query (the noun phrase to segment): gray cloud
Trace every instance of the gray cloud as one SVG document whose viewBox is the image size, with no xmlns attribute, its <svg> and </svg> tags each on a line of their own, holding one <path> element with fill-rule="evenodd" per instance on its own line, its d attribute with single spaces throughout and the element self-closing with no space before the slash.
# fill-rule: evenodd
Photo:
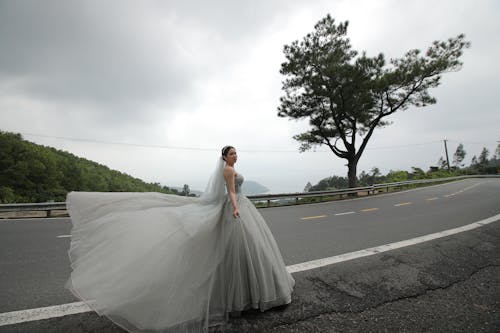
<svg viewBox="0 0 500 333">
<path fill-rule="evenodd" d="M 435 39 L 444 39 L 464 32 L 473 45 L 465 54 L 463 71 L 442 76 L 444 84 L 430 93 L 439 99 L 435 106 L 396 114 L 390 119 L 394 124 L 375 133 L 361 162 L 360 170 L 376 166 L 387 169 L 409 168 L 414 165 L 425 168 L 436 162 L 442 149 L 439 139 L 462 140 L 471 156 L 481 149 L 466 142 L 491 142 L 491 152 L 498 137 L 496 102 L 500 73 L 496 60 L 500 55 L 499 24 L 500 2 L 493 0 L 472 3 L 468 1 L 332 1 L 328 0 L 311 2 L 278 0 L 236 1 L 130 1 L 22 0 L 0 2 L 0 129 L 110 141 L 130 142 L 202 147 L 230 141 L 252 150 L 296 149 L 299 145 L 290 138 L 302 130 L 286 120 L 276 117 L 276 107 L 281 96 L 279 70 L 283 46 L 313 30 L 314 23 L 330 12 L 337 21 L 350 20 L 349 36 L 355 48 L 373 55 L 381 51 L 388 57 L 398 57 L 411 48 L 425 48 Z M 128 150 L 119 156 L 117 146 L 76 145 L 72 142 L 44 141 L 151 180 L 162 179 L 163 167 L 152 167 L 153 161 L 165 156 L 161 163 L 176 168 L 170 174 L 186 172 L 185 177 L 191 177 L 200 166 L 188 167 L 192 153 L 169 155 L 167 151 Z M 273 169 L 287 170 L 287 179 L 297 179 L 299 191 L 309 179 L 314 182 L 333 173 L 345 175 L 344 161 L 324 153 L 301 155 L 293 153 L 255 155 L 255 173 Z M 432 149 L 419 148 L 369 149 L 420 142 L 437 142 Z M 266 179 L 280 179 L 270 171 Z M 182 129 L 175 133 L 172 123 Z M 219 125 L 230 118 L 232 124 Z"/>
<path fill-rule="evenodd" d="M 168 35 L 168 31 L 154 31 L 154 27 L 147 24 L 149 12 L 137 12 L 142 8 L 118 7 L 114 8 L 102 2 L 62 1 L 2 2 L 0 18 L 0 40 L 5 49 L 0 54 L 0 71 L 3 80 L 20 79 L 10 86 L 10 93 L 25 93 L 37 99 L 61 101 L 69 100 L 83 103 L 100 104 L 110 107 L 116 102 L 121 109 L 126 105 L 147 102 L 161 101 L 173 105 L 189 88 L 189 79 L 195 75 L 194 69 L 183 63 L 179 51 L 173 48 L 165 48 L 165 45 L 172 45 L 173 32 Z"/>
</svg>

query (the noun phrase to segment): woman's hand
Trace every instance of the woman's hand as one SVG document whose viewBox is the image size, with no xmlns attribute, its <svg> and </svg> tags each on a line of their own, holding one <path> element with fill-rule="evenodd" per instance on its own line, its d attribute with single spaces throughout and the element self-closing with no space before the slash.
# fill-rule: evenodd
<svg viewBox="0 0 500 333">
<path fill-rule="evenodd" d="M 235 219 L 240 217 L 239 209 L 237 208 L 235 208 L 233 212 L 233 216 Z"/>
</svg>

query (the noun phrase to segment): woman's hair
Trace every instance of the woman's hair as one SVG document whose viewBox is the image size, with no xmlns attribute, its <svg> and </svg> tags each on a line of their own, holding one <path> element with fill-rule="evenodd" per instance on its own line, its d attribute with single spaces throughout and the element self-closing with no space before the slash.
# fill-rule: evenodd
<svg viewBox="0 0 500 333">
<path fill-rule="evenodd" d="M 227 156 L 227 155 L 230 150 L 230 149 L 234 149 L 234 147 L 232 146 L 226 146 L 222 148 L 222 156 L 225 156 L 223 157 Z"/>
</svg>

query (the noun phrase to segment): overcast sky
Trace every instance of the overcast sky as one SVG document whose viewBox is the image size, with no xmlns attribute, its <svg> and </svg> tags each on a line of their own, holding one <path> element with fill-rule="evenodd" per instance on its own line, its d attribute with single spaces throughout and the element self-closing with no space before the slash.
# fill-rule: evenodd
<svg viewBox="0 0 500 333">
<path fill-rule="evenodd" d="M 460 141 L 465 145 L 467 163 L 485 147 L 494 153 L 500 134 L 498 103 L 500 88 L 500 2 L 496 0 L 446 0 L 434 1 L 362 0 L 292 1 L 288 0 L 154 1 L 30 1 L 0 0 L 0 130 L 21 133 L 28 140 L 68 151 L 150 182 L 158 182 L 170 186 L 189 184 L 192 189 L 203 190 L 222 147 L 227 144 L 236 146 L 240 157 L 236 167 L 246 178 L 261 183 L 274 193 L 302 191 L 308 181 L 313 183 L 332 175 L 346 176 L 346 162 L 321 147 L 314 152 L 298 153 L 299 144 L 291 137 L 307 128 L 307 124 L 277 117 L 282 77 L 278 72 L 284 59 L 283 47 L 313 31 L 314 24 L 329 13 L 338 22 L 349 20 L 348 34 L 354 48 L 373 56 L 381 52 L 388 58 L 401 57 L 408 49 L 425 49 L 435 40 L 442 40 L 464 33 L 473 46 L 464 53 L 462 70 L 444 75 L 441 86 L 430 92 L 439 101 L 431 107 L 409 109 L 391 116 L 392 125 L 375 132 L 358 166 L 358 173 L 378 166 L 384 174 L 390 170 L 410 170 L 413 165 L 426 170 L 444 155 L 443 139 L 447 139 L 450 158 Z"/>
</svg>

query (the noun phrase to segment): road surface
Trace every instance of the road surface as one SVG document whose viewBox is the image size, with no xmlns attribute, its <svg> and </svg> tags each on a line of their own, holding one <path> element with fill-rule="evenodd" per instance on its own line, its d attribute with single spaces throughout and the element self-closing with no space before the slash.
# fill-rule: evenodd
<svg viewBox="0 0 500 333">
<path fill-rule="evenodd" d="M 242 317 L 231 320 L 229 331 L 321 331 L 366 330 L 366 320 L 376 318 L 381 324 L 373 323 L 373 330 L 398 331 L 402 329 L 433 330 L 422 326 L 429 322 L 445 322 L 439 328 L 453 328 L 453 321 L 430 311 L 432 307 L 404 303 L 427 298 L 423 305 L 465 290 L 471 295 L 475 292 L 479 303 L 471 306 L 479 312 L 473 319 L 462 320 L 463 328 L 473 322 L 475 330 L 492 331 L 499 326 L 499 246 L 500 228 L 496 222 L 475 230 L 389 252 L 294 274 L 297 284 L 292 305 L 282 310 L 262 314 L 249 312 Z M 287 265 L 292 265 L 392 243 L 459 227 L 500 214 L 500 179 L 468 179 L 462 181 L 379 196 L 309 205 L 267 208 L 260 210 L 275 236 Z M 0 314 L 15 311 L 70 303 L 78 301 L 63 287 L 70 271 L 67 254 L 71 224 L 67 218 L 51 219 L 0 220 Z M 121 331 L 108 321 L 92 313 L 76 315 L 0 327 L 0 332 L 65 331 L 85 332 L 94 330 Z M 457 302 L 468 301 L 457 296 L 441 306 L 454 310 Z M 443 308 L 435 308 L 443 313 Z M 474 318 L 484 324 L 476 323 Z"/>
</svg>

